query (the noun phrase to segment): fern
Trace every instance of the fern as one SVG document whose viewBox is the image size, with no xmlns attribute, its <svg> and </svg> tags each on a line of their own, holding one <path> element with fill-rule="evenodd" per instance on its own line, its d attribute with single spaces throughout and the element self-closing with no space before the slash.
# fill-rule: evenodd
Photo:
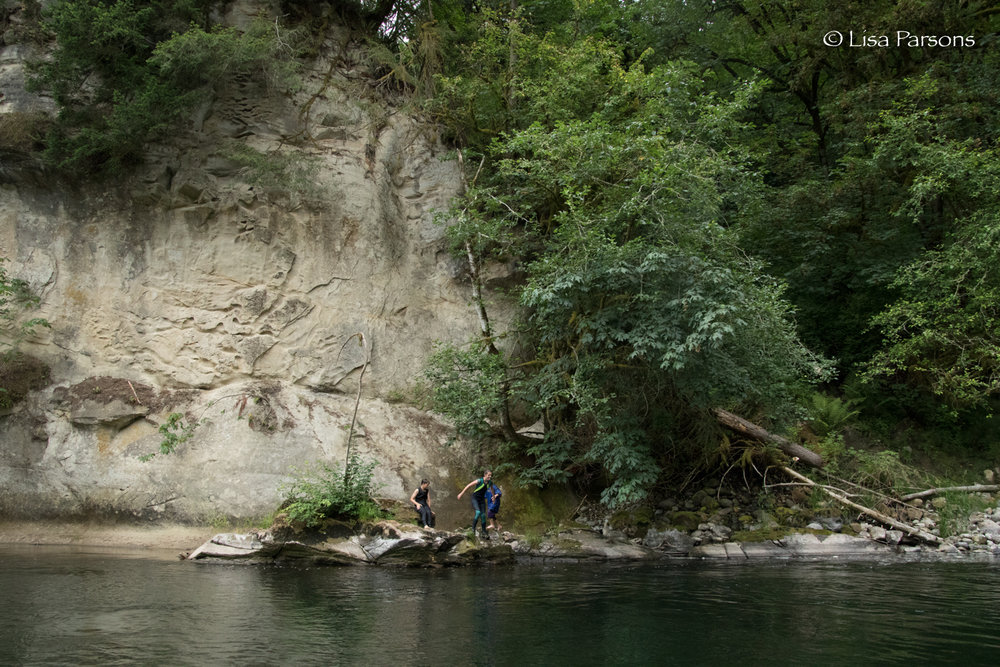
<svg viewBox="0 0 1000 667">
<path fill-rule="evenodd" d="M 839 433 L 851 421 L 861 413 L 853 407 L 857 402 L 851 399 L 844 400 L 837 397 L 832 397 L 818 392 L 812 395 L 810 410 L 812 417 L 810 421 L 810 427 L 815 434 L 824 437 L 831 433 Z"/>
</svg>

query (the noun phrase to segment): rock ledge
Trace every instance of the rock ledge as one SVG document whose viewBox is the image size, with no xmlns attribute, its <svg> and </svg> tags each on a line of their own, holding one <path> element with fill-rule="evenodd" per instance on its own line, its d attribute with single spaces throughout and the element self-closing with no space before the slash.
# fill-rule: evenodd
<svg viewBox="0 0 1000 667">
<path fill-rule="evenodd" d="M 421 529 L 415 526 L 388 520 L 364 525 L 357 531 L 346 525 L 337 525 L 320 532 L 285 534 L 269 530 L 251 534 L 218 534 L 186 557 L 191 560 L 312 565 L 376 565 L 406 567 L 438 567 L 512 563 L 516 561 L 549 560 L 576 562 L 652 561 L 673 558 L 742 561 L 767 559 L 828 558 L 889 558 L 914 555 L 940 558 L 955 555 L 913 547 L 901 547 L 843 534 L 792 534 L 767 542 L 727 542 L 680 546 L 668 540 L 656 548 L 632 542 L 607 539 L 596 532 L 584 529 L 567 530 L 542 540 L 529 540 L 510 533 L 494 534 L 492 539 L 469 538 L 465 533 Z"/>
</svg>

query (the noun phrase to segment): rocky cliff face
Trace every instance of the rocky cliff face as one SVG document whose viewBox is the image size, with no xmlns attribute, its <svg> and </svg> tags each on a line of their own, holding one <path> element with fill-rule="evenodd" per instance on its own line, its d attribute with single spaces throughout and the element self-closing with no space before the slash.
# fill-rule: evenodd
<svg viewBox="0 0 1000 667">
<path fill-rule="evenodd" d="M 341 35 L 332 35 L 307 74 L 302 91 L 291 98 L 271 94 L 259 81 L 244 81 L 216 94 L 167 145 L 151 147 L 147 163 L 127 179 L 98 187 L 65 182 L 11 162 L 0 171 L 0 251 L 11 275 L 27 279 L 43 300 L 39 315 L 52 323 L 24 348 L 51 368 L 51 382 L 0 418 L 0 514 L 25 516 L 89 514 L 159 515 L 188 520 L 257 516 L 275 510 L 290 469 L 315 461 L 342 464 L 362 368 L 366 368 L 359 412 L 359 449 L 383 462 L 376 474 L 387 496 L 405 498 L 423 475 L 447 487 L 454 464 L 445 448 L 448 429 L 430 415 L 396 402 L 414 390 L 419 370 L 436 339 L 467 339 L 474 331 L 468 290 L 447 250 L 433 212 L 444 209 L 460 185 L 459 171 L 432 134 L 385 98 Z M 18 89 L 26 50 L 15 43 L 0 50 L 0 76 L 5 86 L 0 115 L 50 108 L 47 103 Z M 175 453 L 141 461 L 164 439 L 158 429 L 172 411 L 199 425 Z M 297 184 L 268 181 L 235 157 L 249 146 L 300 179 Z M 255 7 L 235 5 L 229 20 L 237 25 Z"/>
</svg>

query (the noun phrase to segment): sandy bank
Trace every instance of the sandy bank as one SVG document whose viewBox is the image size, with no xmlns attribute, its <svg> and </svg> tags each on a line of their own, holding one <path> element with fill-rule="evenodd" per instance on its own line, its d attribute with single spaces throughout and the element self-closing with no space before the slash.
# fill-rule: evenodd
<svg viewBox="0 0 1000 667">
<path fill-rule="evenodd" d="M 114 524 L 59 522 L 23 522 L 0 520 L 0 544 L 76 545 L 81 546 L 124 547 L 158 549 L 175 549 L 179 551 L 188 551 L 197 547 L 218 531 L 210 526 L 199 526 L 172 524 Z"/>
</svg>

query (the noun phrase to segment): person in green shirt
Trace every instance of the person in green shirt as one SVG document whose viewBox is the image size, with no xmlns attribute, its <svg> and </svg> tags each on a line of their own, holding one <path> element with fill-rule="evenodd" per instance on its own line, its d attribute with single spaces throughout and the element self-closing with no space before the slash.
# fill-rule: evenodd
<svg viewBox="0 0 1000 667">
<path fill-rule="evenodd" d="M 475 512 L 473 524 L 473 533 L 481 520 L 482 535 L 483 539 L 489 539 L 489 535 L 487 531 L 487 517 L 486 496 L 492 477 L 492 471 L 486 470 L 481 478 L 477 478 L 471 482 L 458 494 L 457 499 L 461 499 L 465 492 L 472 488 L 472 505 Z"/>
</svg>

